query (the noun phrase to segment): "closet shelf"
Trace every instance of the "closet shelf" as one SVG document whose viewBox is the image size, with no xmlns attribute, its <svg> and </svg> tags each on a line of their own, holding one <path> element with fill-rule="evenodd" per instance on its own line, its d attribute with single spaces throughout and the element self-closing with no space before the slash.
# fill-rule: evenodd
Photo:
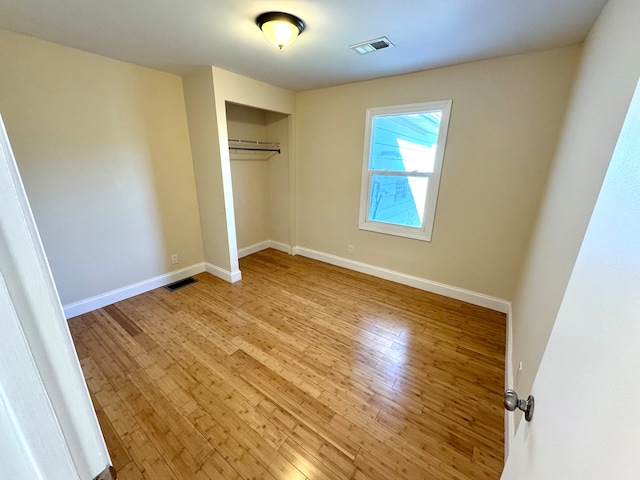
<svg viewBox="0 0 640 480">
<path fill-rule="evenodd" d="M 236 139 L 228 138 L 230 157 L 231 160 L 266 160 L 276 154 L 280 154 L 280 144 L 277 142 Z"/>
</svg>

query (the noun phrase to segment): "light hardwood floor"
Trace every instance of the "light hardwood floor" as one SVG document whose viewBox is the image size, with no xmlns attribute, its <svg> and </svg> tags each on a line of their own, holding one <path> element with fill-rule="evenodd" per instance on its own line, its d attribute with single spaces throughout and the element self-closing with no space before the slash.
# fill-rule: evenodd
<svg viewBox="0 0 640 480">
<path fill-rule="evenodd" d="M 102 429 L 120 480 L 209 479 L 458 479 L 463 480 L 498 479 L 502 469 L 505 318 L 503 314 L 301 257 L 266 250 L 240 260 L 243 280 L 232 285 L 207 274 L 196 275 L 197 283 L 171 293 L 161 288 L 72 319 L 69 323 Z"/>
</svg>

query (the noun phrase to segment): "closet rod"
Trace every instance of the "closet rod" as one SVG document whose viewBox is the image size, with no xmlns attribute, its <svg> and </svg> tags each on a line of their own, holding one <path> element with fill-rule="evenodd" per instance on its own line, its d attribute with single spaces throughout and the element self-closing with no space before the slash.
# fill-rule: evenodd
<svg viewBox="0 0 640 480">
<path fill-rule="evenodd" d="M 258 152 L 264 151 L 265 152 L 274 152 L 281 153 L 279 149 L 258 148 L 241 147 L 231 146 L 230 144 L 229 149 L 232 150 L 255 151 Z"/>
<path fill-rule="evenodd" d="M 281 153 L 279 142 L 236 139 L 230 138 L 228 139 L 229 145 L 229 151 L 244 151 L 257 153 L 262 152 L 272 152 L 272 154 Z"/>
</svg>

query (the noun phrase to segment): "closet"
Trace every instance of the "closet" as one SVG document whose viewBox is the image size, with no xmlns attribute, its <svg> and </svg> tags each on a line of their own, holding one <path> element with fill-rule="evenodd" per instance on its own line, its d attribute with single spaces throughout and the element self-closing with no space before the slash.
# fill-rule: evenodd
<svg viewBox="0 0 640 480">
<path fill-rule="evenodd" d="M 269 246 L 286 250 L 289 246 L 289 115 L 226 102 L 226 110 L 228 135 L 238 254 L 241 257 Z"/>
</svg>

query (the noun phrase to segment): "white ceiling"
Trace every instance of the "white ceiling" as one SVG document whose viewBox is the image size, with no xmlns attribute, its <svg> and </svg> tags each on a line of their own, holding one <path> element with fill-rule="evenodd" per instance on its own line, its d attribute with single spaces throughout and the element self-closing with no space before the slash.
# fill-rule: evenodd
<svg viewBox="0 0 640 480">
<path fill-rule="evenodd" d="M 444 66 L 454 64 L 575 44 L 584 39 L 607 0 L 370 0 L 80 0 L 0 0 L 0 27 L 106 56 L 179 74 L 186 73 L 198 66 L 213 65 L 265 82 L 298 91 Z M 305 21 L 307 28 L 295 43 L 281 51 L 266 42 L 255 23 L 257 14 L 272 10 L 281 10 L 297 15 Z M 350 50 L 348 45 L 386 35 L 396 47 L 361 56 Z"/>
</svg>

